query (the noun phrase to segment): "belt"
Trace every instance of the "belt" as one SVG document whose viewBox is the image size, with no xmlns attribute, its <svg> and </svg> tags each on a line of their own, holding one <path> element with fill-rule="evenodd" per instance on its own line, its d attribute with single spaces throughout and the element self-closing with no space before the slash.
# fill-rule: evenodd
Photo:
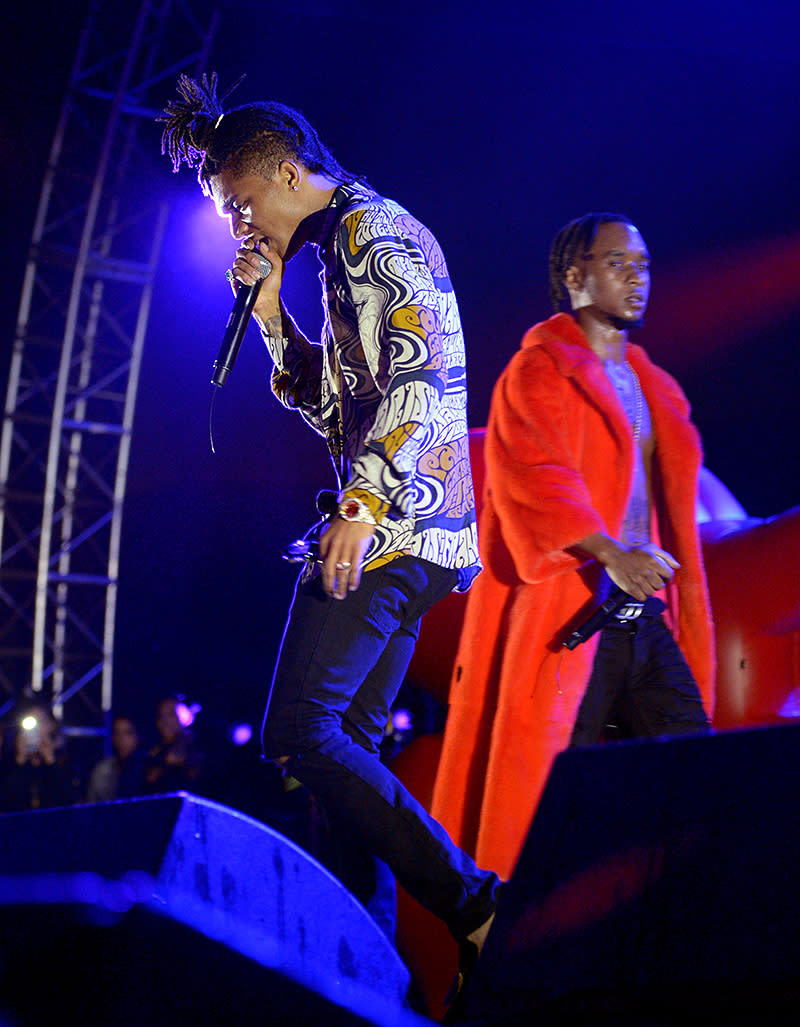
<svg viewBox="0 0 800 1027">
<path fill-rule="evenodd" d="M 666 604 L 661 600 L 655 597 L 650 597 L 644 601 L 638 601 L 632 600 L 619 609 L 614 615 L 614 620 L 623 623 L 643 617 L 652 617 L 659 616 L 666 608 Z"/>
</svg>

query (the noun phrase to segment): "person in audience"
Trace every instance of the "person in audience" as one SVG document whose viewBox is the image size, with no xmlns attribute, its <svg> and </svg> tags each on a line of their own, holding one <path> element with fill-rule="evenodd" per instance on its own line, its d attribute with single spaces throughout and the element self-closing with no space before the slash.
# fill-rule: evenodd
<svg viewBox="0 0 800 1027">
<path fill-rule="evenodd" d="M 92 770 L 87 790 L 87 802 L 98 802 L 129 798 L 143 794 L 145 786 L 144 773 L 144 755 L 137 727 L 133 719 L 123 714 L 118 714 L 113 718 L 111 737 L 112 754 L 98 762 Z"/>
<path fill-rule="evenodd" d="M 41 705 L 31 705 L 18 713 L 4 739 L 5 753 L 4 759 L 5 771 L 0 782 L 0 812 L 16 812 L 72 805 L 79 799 L 78 790 L 69 767 L 58 726 L 49 709 Z"/>
<path fill-rule="evenodd" d="M 160 741 L 148 752 L 144 766 L 145 792 L 161 794 L 184 790 L 189 792 L 200 790 L 203 767 L 203 759 L 190 728 L 182 723 L 179 714 L 181 703 L 177 698 L 167 697 L 160 701 L 157 707 L 155 722 Z"/>
</svg>

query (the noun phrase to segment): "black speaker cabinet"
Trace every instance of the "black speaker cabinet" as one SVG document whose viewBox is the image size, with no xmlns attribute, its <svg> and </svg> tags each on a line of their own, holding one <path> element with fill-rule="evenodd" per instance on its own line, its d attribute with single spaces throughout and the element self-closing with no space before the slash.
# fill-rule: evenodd
<svg viewBox="0 0 800 1027">
<path fill-rule="evenodd" d="M 27 1025 L 60 1022 L 110 1026 L 199 1024 L 408 1024 L 420 1022 L 403 1005 L 410 976 L 391 945 L 367 913 L 333 876 L 293 843 L 268 827 L 218 804 L 183 794 L 0 816 L 0 1024 Z"/>
<path fill-rule="evenodd" d="M 800 724 L 711 735 L 626 743 L 566 751 L 558 757 L 466 996 L 470 1022 L 498 1026 L 532 1022 L 568 1024 L 779 1024 L 800 1022 Z"/>
</svg>

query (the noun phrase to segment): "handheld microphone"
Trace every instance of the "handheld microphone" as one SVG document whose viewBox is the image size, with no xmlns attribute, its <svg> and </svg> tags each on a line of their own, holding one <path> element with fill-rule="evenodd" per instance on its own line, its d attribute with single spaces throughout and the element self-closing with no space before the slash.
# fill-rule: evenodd
<svg viewBox="0 0 800 1027">
<path fill-rule="evenodd" d="M 233 308 L 227 323 L 220 351 L 213 367 L 212 384 L 221 387 L 225 382 L 233 366 L 247 327 L 262 283 L 272 270 L 272 263 L 259 254 L 261 279 L 251 286 L 240 284 L 236 294 Z"/>
<path fill-rule="evenodd" d="M 595 632 L 601 629 L 622 607 L 631 602 L 635 602 L 630 595 L 616 585 L 612 587 L 608 597 L 603 604 L 564 641 L 563 647 L 572 650 L 592 636 Z"/>
</svg>

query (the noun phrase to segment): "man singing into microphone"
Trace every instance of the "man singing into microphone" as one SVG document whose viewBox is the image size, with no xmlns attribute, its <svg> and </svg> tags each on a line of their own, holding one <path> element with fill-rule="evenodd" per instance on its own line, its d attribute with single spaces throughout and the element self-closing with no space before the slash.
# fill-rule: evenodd
<svg viewBox="0 0 800 1027">
<path fill-rule="evenodd" d="M 485 570 L 469 597 L 452 686 L 445 741 L 432 807 L 453 838 L 484 864 L 506 877 L 513 869 L 556 753 L 568 746 L 596 743 L 610 723 L 627 738 L 708 731 L 713 700 L 714 654 L 711 619 L 695 515 L 701 448 L 686 399 L 676 382 L 627 339 L 629 331 L 641 325 L 650 292 L 650 260 L 642 235 L 626 217 L 597 213 L 569 223 L 553 240 L 550 262 L 550 290 L 556 312 L 569 300 L 570 308 L 531 328 L 494 388 L 485 444 L 486 488 L 479 535 Z M 605 599 L 613 585 L 633 598 L 599 633 L 572 651 L 562 647 L 571 634 Z"/>
<path fill-rule="evenodd" d="M 297 588 L 272 683 L 263 732 L 265 755 L 282 763 L 323 805 L 331 820 L 346 832 L 348 861 L 336 870 L 390 934 L 394 915 L 381 905 L 379 882 L 386 861 L 409 892 L 446 922 L 456 939 L 479 949 L 495 909 L 498 878 L 478 869 L 381 763 L 377 754 L 392 704 L 412 654 L 422 614 L 452 589 L 466 590 L 480 569 L 467 441 L 464 344 L 456 301 L 441 248 L 428 230 L 403 209 L 343 169 L 300 113 L 275 102 L 250 104 L 224 112 L 216 93 L 216 76 L 198 83 L 183 76 L 178 84 L 181 97 L 166 108 L 163 143 L 176 171 L 182 162 L 198 169 L 199 181 L 241 244 L 231 270 L 236 282 L 250 287 L 262 278 L 261 257 L 273 265 L 259 290 L 253 312 L 275 365 L 271 388 L 282 404 L 298 412 L 326 441 L 340 482 L 338 509 L 320 538 L 321 575 L 305 576 Z M 325 319 L 321 346 L 305 339 L 282 304 L 280 289 L 284 266 L 305 242 L 315 245 L 323 265 Z"/>
</svg>

